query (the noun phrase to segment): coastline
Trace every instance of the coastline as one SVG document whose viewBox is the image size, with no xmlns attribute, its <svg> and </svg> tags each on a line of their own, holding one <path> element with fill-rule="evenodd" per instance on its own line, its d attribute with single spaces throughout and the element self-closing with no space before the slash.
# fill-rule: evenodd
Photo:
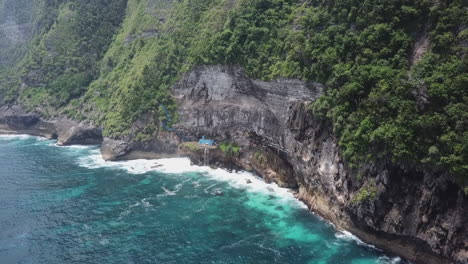
<svg viewBox="0 0 468 264">
<path fill-rule="evenodd" d="M 57 139 L 57 145 L 98 145 L 110 140 L 110 152 L 117 158 L 113 159 L 106 158 L 101 145 L 101 157 L 107 160 L 122 161 L 128 160 L 173 157 L 180 154 L 189 158 L 195 164 L 202 164 L 199 153 L 181 153 L 177 150 L 164 152 L 174 146 L 174 142 L 167 143 L 166 141 L 160 151 L 156 145 L 163 141 L 159 137 L 149 145 L 135 145 L 127 140 L 111 140 L 102 137 L 101 129 L 86 123 L 82 123 L 64 118 L 60 118 L 49 120 L 42 119 L 39 114 L 28 113 L 19 108 L 2 108 L 7 110 L 0 115 L 0 134 L 25 134 L 53 139 Z M 342 200 L 333 202 L 333 193 L 327 195 L 323 190 L 309 189 L 310 183 L 298 182 L 299 186 L 293 186 L 298 179 L 294 179 L 290 189 L 297 190 L 296 198 L 305 203 L 309 210 L 320 216 L 334 225 L 337 230 L 346 230 L 368 244 L 374 245 L 388 253 L 419 264 L 439 264 L 456 263 L 432 252 L 423 241 L 410 236 L 402 236 L 398 234 L 390 234 L 371 229 L 360 219 L 354 219 L 350 218 L 353 212 L 349 213 L 349 208 L 343 206 Z M 253 158 L 252 152 L 241 159 L 234 159 L 221 157 L 216 161 L 212 163 L 212 168 L 222 168 L 228 171 L 233 169 L 237 170 L 241 169 L 247 171 L 256 173 L 267 183 L 276 182 L 284 187 L 290 185 L 288 173 L 295 173 L 287 169 L 282 171 L 280 167 L 289 164 L 277 163 L 274 169 L 269 166 L 276 162 L 285 162 L 276 158 L 270 159 L 270 164 L 264 164 L 260 166 L 253 166 L 252 162 Z M 162 135 L 162 139 L 173 139 L 171 135 Z M 356 227 L 356 223 L 363 224 Z M 307 175 L 299 175 L 303 178 Z M 274 173 L 270 174 L 273 169 Z"/>
<path fill-rule="evenodd" d="M 339 222 L 333 220 L 322 214 L 320 210 L 314 210 L 310 202 L 305 199 L 301 196 L 300 191 L 288 188 L 280 187 L 274 182 L 268 183 L 260 176 L 247 171 L 238 171 L 234 172 L 230 171 L 226 168 L 194 165 L 191 161 L 189 157 L 169 157 L 158 159 L 133 159 L 114 161 L 105 161 L 100 153 L 101 160 L 97 164 L 84 166 L 91 169 L 94 168 L 106 167 L 105 163 L 110 164 L 109 168 L 119 164 L 127 164 L 121 167 L 129 173 L 134 173 L 139 174 L 154 171 L 160 171 L 170 173 L 159 166 L 162 166 L 161 161 L 166 161 L 166 164 L 172 160 L 178 164 L 170 165 L 173 166 L 178 165 L 178 169 L 172 170 L 170 172 L 191 172 L 212 173 L 218 171 L 222 171 L 224 175 L 228 174 L 232 177 L 239 177 L 232 183 L 233 178 L 228 178 L 216 176 L 210 176 L 214 179 L 224 182 L 230 182 L 231 186 L 235 186 L 239 187 L 248 188 L 258 184 L 266 185 L 267 190 L 287 199 L 294 199 L 298 204 L 298 206 L 308 210 L 312 214 L 319 218 L 325 223 L 330 225 L 338 233 L 342 234 L 345 238 L 352 240 L 359 245 L 371 248 L 375 250 L 384 252 L 389 258 L 397 260 L 402 260 L 396 253 L 383 249 L 372 243 L 368 243 L 361 239 L 359 235 L 354 233 L 359 230 L 353 230 Z M 5 131 L 0 131 L 0 137 L 4 136 L 11 137 L 17 137 L 20 139 L 23 137 L 38 137 L 47 140 L 54 140 L 54 138 L 50 138 L 38 135 L 34 135 L 21 133 L 13 133 Z M 90 145 L 75 144 L 63 145 L 56 143 L 55 146 L 60 147 L 74 147 L 81 146 L 85 147 Z M 190 168 L 188 171 L 186 166 L 180 166 L 180 159 L 185 159 L 190 161 Z M 149 165 L 139 170 L 135 164 L 139 162 Z M 96 157 L 89 157 L 96 162 Z M 254 192 L 266 191 L 256 189 Z M 403 260 L 410 264 L 409 260 Z"/>
</svg>

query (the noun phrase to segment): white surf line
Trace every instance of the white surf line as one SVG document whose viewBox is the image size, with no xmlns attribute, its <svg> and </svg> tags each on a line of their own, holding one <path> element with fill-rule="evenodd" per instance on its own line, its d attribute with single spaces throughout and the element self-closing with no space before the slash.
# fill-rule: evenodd
<svg viewBox="0 0 468 264">
<path fill-rule="evenodd" d="M 213 169 L 207 166 L 201 166 L 191 165 L 189 158 L 175 158 L 148 160 L 135 160 L 111 162 L 103 160 L 99 150 L 90 150 L 91 155 L 80 159 L 80 165 L 89 168 L 107 168 L 124 170 L 132 174 L 142 174 L 154 171 L 170 174 L 177 174 L 191 172 L 195 172 L 202 173 L 208 177 L 215 180 L 229 183 L 233 187 L 253 192 L 271 194 L 288 202 L 294 202 L 288 204 L 304 209 L 308 209 L 307 205 L 301 201 L 297 199 L 289 189 L 279 187 L 274 183 L 268 184 L 261 178 L 251 173 L 245 171 L 231 172 L 221 169 Z M 383 251 L 371 244 L 366 243 L 348 231 L 339 229 L 330 221 L 311 211 L 315 216 L 319 217 L 322 221 L 331 225 L 336 231 L 335 236 L 337 239 L 352 240 L 359 245 L 368 247 L 378 251 Z M 176 195 L 178 190 L 171 191 L 164 187 L 162 187 L 165 193 L 161 195 L 166 196 Z M 204 192 L 218 185 L 218 182 L 205 188 Z"/>
<path fill-rule="evenodd" d="M 68 145 L 62 146 L 64 145 L 58 145 L 56 139 L 50 139 L 45 137 L 26 134 L 0 134 L 0 140 L 5 139 L 9 140 L 10 139 L 21 140 L 34 139 L 40 142 L 44 142 L 47 141 L 49 142 L 48 146 L 56 147 L 60 148 L 69 149 L 92 149 L 97 147 L 100 145 L 84 145 L 78 144 Z"/>
<path fill-rule="evenodd" d="M 97 147 L 99 145 L 68 145 L 62 146 L 64 145 L 59 145 L 56 143 L 52 144 L 49 145 L 51 146 L 60 148 L 69 149 L 92 149 Z"/>
<path fill-rule="evenodd" d="M 99 149 L 93 149 L 98 145 L 76 145 L 60 146 L 55 143 L 49 145 L 51 146 L 64 148 L 89 149 L 90 155 L 79 158 L 79 165 L 90 169 L 101 168 L 110 168 L 126 170 L 129 174 L 142 174 L 153 171 L 157 171 L 172 174 L 192 172 L 206 173 L 210 178 L 221 181 L 228 182 L 231 186 L 248 190 L 254 192 L 260 192 L 273 194 L 287 201 L 296 201 L 295 205 L 304 209 L 308 208 L 306 204 L 294 197 L 289 189 L 279 187 L 274 183 L 268 184 L 261 178 L 251 173 L 245 171 L 235 172 L 231 172 L 221 169 L 215 169 L 205 166 L 199 166 L 191 165 L 189 158 L 177 158 L 146 160 L 113 161 L 113 162 L 103 160 Z M 360 245 L 368 247 L 378 251 L 384 251 L 372 245 L 364 242 L 348 231 L 339 229 L 330 221 L 311 211 L 310 211 L 324 222 L 329 224 L 337 231 L 335 238 L 347 240 L 351 239 Z M 0 138 L 24 140 L 34 138 L 40 141 L 56 141 L 44 137 L 25 134 L 0 134 Z M 402 258 L 396 257 L 391 259 L 391 263 L 399 263 Z M 171 191 L 163 188 L 165 195 L 173 195 Z M 252 183 L 246 183 L 248 179 Z"/>
<path fill-rule="evenodd" d="M 22 140 L 34 138 L 38 140 L 48 140 L 47 138 L 38 136 L 34 136 L 26 134 L 0 134 L 0 139 L 15 139 Z"/>
<path fill-rule="evenodd" d="M 215 169 L 205 166 L 197 166 L 191 165 L 189 158 L 176 158 L 153 160 L 140 160 L 119 161 L 111 162 L 103 160 L 99 150 L 89 150 L 90 155 L 79 158 L 79 165 L 84 167 L 93 169 L 98 168 L 107 168 L 124 170 L 132 174 L 142 174 L 154 171 L 169 174 L 178 174 L 190 172 L 196 172 L 201 173 L 212 179 L 219 181 L 228 183 L 235 188 L 243 189 L 254 192 L 259 192 L 271 194 L 290 201 L 294 201 L 296 205 L 303 208 L 307 208 L 305 204 L 296 199 L 289 189 L 281 188 L 275 184 L 268 184 L 261 178 L 251 173 L 243 171 L 235 172 L 231 172 L 221 169 Z"/>
<path fill-rule="evenodd" d="M 364 242 L 356 236 L 351 233 L 348 231 L 344 230 L 340 230 L 335 227 L 338 231 L 335 235 L 336 238 L 347 241 L 353 241 L 359 245 L 368 247 L 378 251 L 382 251 L 382 250 L 374 246 L 375 245 L 368 244 Z"/>
</svg>

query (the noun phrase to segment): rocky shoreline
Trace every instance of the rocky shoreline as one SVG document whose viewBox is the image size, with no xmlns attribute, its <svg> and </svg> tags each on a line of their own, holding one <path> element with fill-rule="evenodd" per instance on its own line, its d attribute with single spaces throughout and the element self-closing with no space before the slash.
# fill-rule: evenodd
<svg viewBox="0 0 468 264">
<path fill-rule="evenodd" d="M 432 254 L 424 252 L 420 252 L 419 248 L 407 242 L 403 239 L 386 239 L 364 231 L 349 224 L 348 222 L 338 218 L 329 211 L 330 206 L 326 204 L 326 200 L 321 197 L 311 195 L 303 188 L 298 189 L 285 186 L 275 178 L 270 178 L 270 175 L 260 173 L 256 170 L 252 170 L 252 167 L 242 167 L 237 159 L 225 158 L 222 164 L 219 160 L 214 164 L 209 165 L 212 169 L 221 168 L 229 171 L 236 170 L 247 170 L 262 176 L 264 180 L 268 183 L 274 182 L 285 188 L 288 188 L 295 198 L 304 203 L 312 212 L 316 213 L 325 220 L 330 222 L 339 230 L 345 230 L 355 235 L 363 241 L 372 245 L 389 253 L 404 257 L 406 254 L 400 254 L 403 252 L 410 252 L 417 258 L 410 258 L 417 263 L 447 263 L 449 260 L 441 258 Z M 173 155 L 168 156 L 155 153 L 151 154 L 144 152 L 134 152 L 134 153 L 117 160 L 148 159 L 168 158 L 177 157 Z M 54 130 L 37 133 L 33 130 L 31 134 L 26 130 L 21 130 L 17 131 L 11 130 L 0 130 L 0 135 L 19 134 L 25 134 L 43 137 L 49 139 L 57 139 L 53 134 Z M 188 157 L 194 165 L 203 165 L 200 153 L 192 152 L 184 152 L 182 156 Z M 85 141 L 68 144 L 58 144 L 63 146 L 70 145 L 94 145 L 99 143 L 88 144 L 86 140 Z M 425 259 L 424 262 L 421 262 L 420 259 Z M 177 156 L 180 157 L 179 153 Z"/>
<path fill-rule="evenodd" d="M 228 142 L 238 145 L 241 150 L 237 153 L 225 153 L 219 149 L 209 150 L 209 164 L 214 167 L 246 170 L 256 173 L 267 181 L 296 190 L 298 199 L 306 203 L 309 208 L 334 224 L 337 228 L 350 231 L 365 242 L 417 263 L 433 264 L 444 263 L 468 263 L 468 205 L 468 198 L 447 172 L 417 168 L 385 162 L 377 164 L 364 164 L 357 170 L 351 170 L 342 159 L 336 139 L 329 123 L 314 118 L 308 110 L 308 104 L 320 96 L 326 88 L 316 83 L 306 83 L 296 80 L 259 81 L 248 78 L 241 68 L 230 66 L 200 66 L 185 75 L 173 88 L 173 94 L 178 100 L 179 121 L 174 127 L 175 132 L 159 131 L 152 140 L 144 142 L 134 141 L 131 136 L 123 139 L 103 138 L 101 129 L 84 122 L 77 122 L 64 117 L 48 120 L 43 120 L 39 114 L 28 113 L 17 106 L 0 108 L 0 133 L 19 133 L 56 138 L 61 145 L 80 144 L 101 144 L 101 152 L 105 160 L 150 159 L 181 155 L 189 157 L 194 164 L 204 165 L 204 150 L 183 147 L 181 135 L 185 140 L 195 141 L 204 135 L 220 142 Z M 136 122 L 142 126 L 150 117 L 144 116 Z"/>
<path fill-rule="evenodd" d="M 0 134 L 26 134 L 44 137 L 50 139 L 57 139 L 57 145 L 73 145 L 77 144 L 82 145 L 90 145 L 101 144 L 103 138 L 102 133 L 102 129 L 83 122 L 78 122 L 64 117 L 48 120 L 42 118 L 40 114 L 27 112 L 19 106 L 14 106 L 8 107 L 0 107 Z"/>
</svg>

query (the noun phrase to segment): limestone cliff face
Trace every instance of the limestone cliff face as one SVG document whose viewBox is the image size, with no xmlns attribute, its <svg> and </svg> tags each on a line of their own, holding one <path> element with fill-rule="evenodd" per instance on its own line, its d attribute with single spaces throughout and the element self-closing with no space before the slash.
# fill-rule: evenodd
<svg viewBox="0 0 468 264">
<path fill-rule="evenodd" d="M 284 147 L 286 138 L 285 133 L 289 107 L 296 102 L 310 102 L 322 95 L 324 87 L 316 83 L 305 83 L 295 80 L 278 80 L 270 82 L 266 82 L 249 79 L 240 67 L 220 66 L 200 66 L 193 71 L 185 75 L 173 88 L 173 93 L 179 100 L 179 121 L 175 128 L 188 136 L 197 138 L 202 135 L 227 138 L 233 137 L 235 132 L 243 131 L 256 134 L 272 144 Z"/>
</svg>

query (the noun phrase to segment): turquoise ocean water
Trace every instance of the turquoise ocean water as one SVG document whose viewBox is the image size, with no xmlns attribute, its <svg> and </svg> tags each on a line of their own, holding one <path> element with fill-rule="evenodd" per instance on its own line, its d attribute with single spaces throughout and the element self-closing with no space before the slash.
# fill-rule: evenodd
<svg viewBox="0 0 468 264">
<path fill-rule="evenodd" d="M 201 263 L 313 263 L 389 264 L 405 262 L 360 241 L 347 232 L 337 231 L 334 227 L 310 212 L 286 190 L 265 183 L 247 172 L 231 173 L 221 170 L 190 166 L 188 159 L 142 160 L 111 163 L 102 161 L 97 146 L 87 146 L 57 147 L 54 141 L 24 135 L 14 136 L 0 136 L 0 264 L 23 263 Z M 246 179 L 250 179 L 253 183 L 247 184 Z"/>
</svg>

